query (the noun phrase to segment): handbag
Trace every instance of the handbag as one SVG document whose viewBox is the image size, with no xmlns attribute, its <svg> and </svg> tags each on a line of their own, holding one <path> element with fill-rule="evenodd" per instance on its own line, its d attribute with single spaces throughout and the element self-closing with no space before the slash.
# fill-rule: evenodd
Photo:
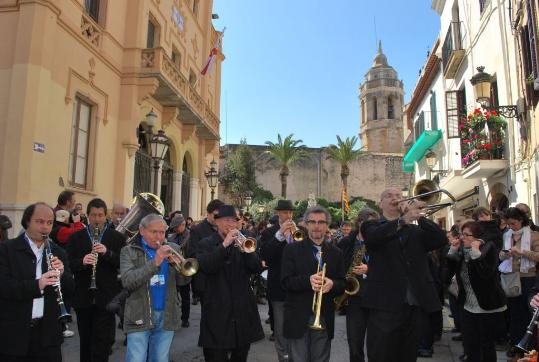
<svg viewBox="0 0 539 362">
<path fill-rule="evenodd" d="M 458 285 L 457 281 L 456 276 L 453 276 L 450 283 L 448 288 L 448 292 L 455 297 L 458 297 Z"/>
<path fill-rule="evenodd" d="M 509 273 L 501 273 L 500 275 L 501 281 L 501 285 L 507 297 L 516 297 L 521 295 L 522 291 L 521 283 L 520 278 L 520 272 L 513 272 Z"/>
</svg>

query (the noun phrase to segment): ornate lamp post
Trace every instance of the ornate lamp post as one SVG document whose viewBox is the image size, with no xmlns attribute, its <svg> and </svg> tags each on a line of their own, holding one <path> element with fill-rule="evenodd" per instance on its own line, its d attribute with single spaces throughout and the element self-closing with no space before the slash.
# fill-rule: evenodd
<svg viewBox="0 0 539 362">
<path fill-rule="evenodd" d="M 217 185 L 218 181 L 219 174 L 216 168 L 217 163 L 213 159 L 210 163 L 210 169 L 204 173 L 205 177 L 207 178 L 208 184 L 211 190 L 211 200 L 213 200 L 214 199 L 215 189 Z"/>
<path fill-rule="evenodd" d="M 154 194 L 160 197 L 160 194 L 158 190 L 158 181 L 160 165 L 164 159 L 169 147 L 169 140 L 166 136 L 164 130 L 160 129 L 157 134 L 151 136 L 150 143 L 151 151 L 151 155 L 154 162 Z"/>
<path fill-rule="evenodd" d="M 488 73 L 484 72 L 484 68 L 485 67 L 481 66 L 476 68 L 478 72 L 470 80 L 471 84 L 473 85 L 475 97 L 477 102 L 481 104 L 482 108 L 489 111 L 495 110 L 499 114 L 507 118 L 518 118 L 518 108 L 516 105 L 498 106 L 490 106 L 491 86 L 492 76 Z"/>
<path fill-rule="evenodd" d="M 431 150 L 430 150 L 425 154 L 425 158 L 427 165 L 428 169 L 432 172 L 437 173 L 442 175 L 442 176 L 447 174 L 449 172 L 446 170 L 435 170 L 434 167 L 436 163 L 437 157 L 435 153 Z"/>
</svg>

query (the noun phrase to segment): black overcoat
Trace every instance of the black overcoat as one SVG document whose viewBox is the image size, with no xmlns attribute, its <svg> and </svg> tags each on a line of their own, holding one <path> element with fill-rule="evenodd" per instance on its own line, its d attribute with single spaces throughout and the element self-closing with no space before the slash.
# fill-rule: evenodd
<svg viewBox="0 0 539 362">
<path fill-rule="evenodd" d="M 434 222 L 425 218 L 419 218 L 418 225 L 410 224 L 404 225 L 399 228 L 397 220 L 389 221 L 383 219 L 364 222 L 361 227 L 361 232 L 364 237 L 369 256 L 369 268 L 367 282 L 363 287 L 363 306 L 369 308 L 396 312 L 402 309 L 407 300 L 407 288 L 409 287 L 413 296 L 417 299 L 416 303 L 427 313 L 441 310 L 441 304 L 436 290 L 435 283 L 429 270 L 428 261 L 428 252 L 442 247 L 448 243 L 446 233 Z"/>
<path fill-rule="evenodd" d="M 75 293 L 72 300 L 72 304 L 74 308 L 86 308 L 91 307 L 94 299 L 97 306 L 104 308 L 111 300 L 111 299 L 121 291 L 121 284 L 118 278 L 120 263 L 120 251 L 125 245 L 125 236 L 112 228 L 108 227 L 105 231 L 101 241 L 103 245 L 107 248 L 107 252 L 103 254 L 99 254 L 96 270 L 96 283 L 97 289 L 95 292 L 89 290 L 92 272 L 92 266 L 83 264 L 83 257 L 92 252 L 92 242 L 89 234 L 86 228 L 72 234 L 69 238 L 67 250 L 71 269 L 73 273 L 75 281 Z"/>
<path fill-rule="evenodd" d="M 242 253 L 238 248 L 231 246 L 225 249 L 222 244 L 223 239 L 216 233 L 201 240 L 197 249 L 197 257 L 200 267 L 198 274 L 203 274 L 206 282 L 203 300 L 200 327 L 199 345 L 206 348 L 231 349 L 246 345 L 264 338 L 264 335 L 254 295 L 249 283 L 250 274 L 262 272 L 261 263 L 256 253 Z"/>
<path fill-rule="evenodd" d="M 187 244 L 187 257 L 196 257 L 201 240 L 210 236 L 216 233 L 215 229 L 206 218 L 202 222 L 197 225 L 190 231 L 190 235 Z M 194 291 L 196 291 L 199 296 L 202 296 L 204 292 L 206 283 L 205 279 L 205 275 L 202 273 L 198 273 L 193 276 L 192 283 L 192 287 Z"/>
<path fill-rule="evenodd" d="M 308 237 L 302 241 L 289 244 L 284 248 L 282 260 L 281 281 L 286 293 L 284 308 L 284 334 L 285 338 L 297 339 L 303 336 L 308 327 L 309 320 L 312 315 L 313 293 L 310 281 L 310 276 L 316 273 L 318 268 L 318 263 L 313 250 L 313 243 Z M 342 253 L 337 247 L 327 243 L 322 243 L 322 259 L 326 265 L 326 277 L 332 280 L 334 284 L 332 289 L 323 296 L 321 315 L 325 322 L 329 338 L 333 339 L 334 331 L 335 305 L 333 299 L 344 292 L 345 283 L 344 279 L 345 273 Z"/>
<path fill-rule="evenodd" d="M 0 244 L 0 350 L 2 354 L 13 355 L 26 355 L 28 351 L 31 331 L 30 324 L 32 317 L 33 299 L 41 297 L 41 293 L 38 282 L 35 278 L 36 272 L 36 257 L 25 238 L 23 233 L 20 236 Z M 59 306 L 57 302 L 57 295 L 52 286 L 47 286 L 44 290 L 44 313 L 42 322 L 43 340 L 43 346 L 57 346 L 63 342 L 62 325 L 58 320 L 59 314 Z M 64 249 L 51 242 L 52 254 L 58 257 L 64 264 L 64 272 L 61 278 L 61 286 L 64 297 L 73 293 L 73 279 Z M 45 255 L 42 259 L 42 273 L 47 272 L 48 267 Z"/>
<path fill-rule="evenodd" d="M 285 301 L 285 292 L 281 284 L 281 274 L 282 254 L 287 242 L 278 240 L 275 235 L 280 228 L 278 223 L 263 231 L 261 238 L 261 249 L 260 253 L 261 259 L 265 261 L 268 267 L 267 286 L 268 299 L 272 301 Z"/>
</svg>

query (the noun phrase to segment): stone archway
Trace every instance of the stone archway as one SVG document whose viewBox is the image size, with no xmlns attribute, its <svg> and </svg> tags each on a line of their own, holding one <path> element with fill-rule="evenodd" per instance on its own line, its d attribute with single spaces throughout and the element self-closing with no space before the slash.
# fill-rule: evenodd
<svg viewBox="0 0 539 362">
<path fill-rule="evenodd" d="M 181 211 L 185 217 L 189 217 L 190 202 L 191 190 L 190 188 L 192 171 L 192 161 L 189 152 L 185 152 L 182 163 L 181 194 Z"/>
<path fill-rule="evenodd" d="M 147 137 L 147 128 L 144 123 L 141 123 L 137 129 L 137 136 L 139 147 L 135 155 L 134 177 L 133 186 L 133 195 L 144 192 L 151 192 L 152 178 L 152 159 L 150 153 Z"/>
<path fill-rule="evenodd" d="M 509 200 L 506 194 L 507 193 L 507 189 L 505 185 L 501 183 L 495 183 L 490 189 L 489 194 L 487 198 L 489 201 L 489 208 L 492 212 L 499 211 L 503 210 L 509 207 Z"/>
</svg>

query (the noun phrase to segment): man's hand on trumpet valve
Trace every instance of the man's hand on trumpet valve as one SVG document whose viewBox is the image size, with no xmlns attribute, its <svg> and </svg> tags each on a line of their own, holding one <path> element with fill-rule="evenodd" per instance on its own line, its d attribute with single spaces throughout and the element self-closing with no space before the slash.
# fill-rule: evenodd
<svg viewBox="0 0 539 362">
<path fill-rule="evenodd" d="M 229 247 L 231 245 L 236 242 L 236 240 L 239 235 L 239 231 L 236 229 L 231 229 L 226 236 L 222 244 L 225 248 Z"/>
<path fill-rule="evenodd" d="M 317 292 L 319 291 L 322 284 L 322 271 L 317 273 L 310 276 L 310 281 L 313 291 Z M 323 293 L 327 293 L 328 292 L 332 289 L 333 285 L 333 281 L 330 279 L 326 277 L 325 279 L 324 277 L 324 282 Z"/>
<path fill-rule="evenodd" d="M 162 245 L 156 250 L 156 254 L 154 260 L 154 262 L 156 266 L 160 266 L 162 264 L 163 260 L 168 259 L 170 255 L 172 252 L 172 248 L 168 245 Z"/>
<path fill-rule="evenodd" d="M 426 205 L 426 203 L 422 201 L 414 199 L 406 203 L 406 202 L 399 203 L 399 207 L 401 211 L 401 216 L 405 223 L 410 223 L 419 219 L 421 217 L 426 215 L 423 209 Z"/>
<path fill-rule="evenodd" d="M 294 223 L 291 221 L 293 220 L 287 220 L 281 225 L 280 230 L 281 234 L 287 239 L 289 239 L 292 233 L 294 228 Z"/>
</svg>

